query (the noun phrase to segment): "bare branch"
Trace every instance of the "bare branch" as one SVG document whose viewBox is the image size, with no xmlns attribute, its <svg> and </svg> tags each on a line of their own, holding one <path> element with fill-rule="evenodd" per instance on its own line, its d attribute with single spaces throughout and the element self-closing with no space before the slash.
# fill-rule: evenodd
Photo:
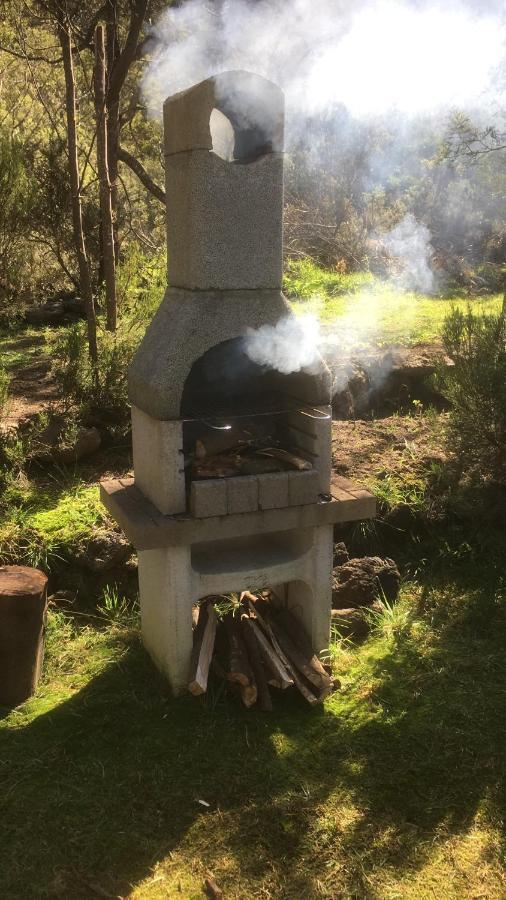
<svg viewBox="0 0 506 900">
<path fill-rule="evenodd" d="M 127 165 L 134 172 L 141 182 L 164 206 L 166 202 L 166 195 L 164 190 L 158 185 L 154 181 L 140 162 L 127 150 L 120 146 L 118 149 L 118 158 Z"/>
</svg>

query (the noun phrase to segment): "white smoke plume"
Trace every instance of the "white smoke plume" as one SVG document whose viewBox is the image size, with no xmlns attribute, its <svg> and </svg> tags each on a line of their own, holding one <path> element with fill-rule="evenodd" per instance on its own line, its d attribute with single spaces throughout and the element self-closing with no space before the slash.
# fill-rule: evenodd
<svg viewBox="0 0 506 900">
<path fill-rule="evenodd" d="M 499 69 L 505 53 L 504 22 L 506 16 L 503 4 L 491 0 L 427 3 L 410 0 L 310 0 L 228 0 L 212 5 L 204 0 L 188 0 L 183 5 L 167 9 L 152 28 L 152 58 L 143 80 L 143 94 L 153 115 L 160 116 L 163 99 L 215 73 L 229 69 L 245 69 L 264 76 L 279 84 L 286 93 L 288 135 L 295 140 L 307 116 L 323 115 L 342 103 L 354 117 L 376 116 L 395 111 L 406 117 L 450 107 L 465 107 L 496 99 L 499 91 Z"/>
<path fill-rule="evenodd" d="M 284 374 L 300 371 L 312 372 L 318 370 L 319 362 L 320 330 L 318 319 L 314 316 L 309 314 L 298 317 L 288 316 L 281 319 L 275 326 L 266 324 L 256 329 L 248 328 L 243 341 L 243 348 L 250 359 L 259 365 L 274 369 Z"/>
<path fill-rule="evenodd" d="M 430 232 L 426 226 L 417 222 L 413 215 L 408 214 L 398 225 L 389 232 L 382 235 L 380 240 L 390 255 L 394 257 L 399 267 L 398 275 L 392 276 L 392 281 L 399 287 L 404 290 L 418 291 L 427 294 L 434 293 L 436 286 L 436 278 L 430 264 L 430 258 L 433 251 L 430 241 Z"/>
</svg>

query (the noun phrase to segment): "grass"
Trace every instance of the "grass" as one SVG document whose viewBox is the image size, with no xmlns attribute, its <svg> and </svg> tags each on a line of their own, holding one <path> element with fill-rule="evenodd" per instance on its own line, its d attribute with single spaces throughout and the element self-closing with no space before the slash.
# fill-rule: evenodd
<svg viewBox="0 0 506 900">
<path fill-rule="evenodd" d="M 0 560 L 4 563 L 19 563 L 42 567 L 47 571 L 63 561 L 70 550 L 74 550 L 91 532 L 93 528 L 108 521 L 104 509 L 100 503 L 97 486 L 85 484 L 64 472 L 60 472 L 60 484 L 55 474 L 54 482 L 42 484 L 36 481 L 10 484 L 3 498 L 3 509 L 0 515 Z"/>
<path fill-rule="evenodd" d="M 506 719 L 500 712 L 506 700 L 505 595 L 491 580 L 463 593 L 460 580 L 445 579 L 423 590 L 407 587 L 396 609 L 378 617 L 372 637 L 360 648 L 337 642 L 332 652 L 344 686 L 320 711 L 307 710 L 297 698 L 284 695 L 273 716 L 246 711 L 215 689 L 207 698 L 171 700 L 140 647 L 135 633 L 117 623 L 97 628 L 54 609 L 50 610 L 46 674 L 38 697 L 6 716 L 0 726 L 2 841 L 1 895 L 11 898 L 57 896 L 83 898 L 98 896 L 149 898 L 201 898 L 204 876 L 211 871 L 228 898 L 362 898 L 504 897 L 504 845 Z"/>
<path fill-rule="evenodd" d="M 10 328 L 0 328 L 0 366 L 9 371 L 16 367 L 28 364 L 44 352 L 46 332 L 39 328 L 23 326 L 14 326 Z"/>
<path fill-rule="evenodd" d="M 381 282 L 368 273 L 358 273 L 345 275 L 320 269 L 309 261 L 291 263 L 285 278 L 285 289 L 288 297 L 295 302 L 297 310 L 317 315 L 322 323 L 324 333 L 335 327 L 356 350 L 362 345 L 388 345 L 396 343 L 408 346 L 418 343 L 439 340 L 444 319 L 455 308 L 465 311 L 470 303 L 474 312 L 484 313 L 499 312 L 502 302 L 502 296 L 498 294 L 471 299 L 463 295 L 432 297 L 413 292 L 401 291 L 390 283 Z"/>
</svg>

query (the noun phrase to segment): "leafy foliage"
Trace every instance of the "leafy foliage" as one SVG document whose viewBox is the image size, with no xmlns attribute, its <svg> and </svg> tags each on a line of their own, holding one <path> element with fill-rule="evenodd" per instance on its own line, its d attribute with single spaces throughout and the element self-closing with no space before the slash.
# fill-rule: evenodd
<svg viewBox="0 0 506 900">
<path fill-rule="evenodd" d="M 462 469 L 476 469 L 482 477 L 490 477 L 502 483 L 506 483 L 506 321 L 503 314 L 483 316 L 476 315 L 470 309 L 465 313 L 455 309 L 446 319 L 443 329 L 443 340 L 446 351 L 456 363 L 444 379 L 445 392 L 452 405 L 450 421 L 451 443 L 458 455 Z"/>
<path fill-rule="evenodd" d="M 116 333 L 112 333 L 99 326 L 98 333 L 98 363 L 96 367 L 92 364 L 87 351 L 86 328 L 85 323 L 79 322 L 62 331 L 54 339 L 53 348 L 54 370 L 60 385 L 62 395 L 68 403 L 99 411 L 102 416 L 112 422 L 126 422 L 129 412 L 127 389 L 127 377 L 128 365 L 161 298 L 165 282 L 165 255 L 145 255 L 134 245 L 127 254 L 118 272 L 118 292 L 121 315 Z"/>
<path fill-rule="evenodd" d="M 29 218 L 34 200 L 33 184 L 29 175 L 29 165 L 25 148 L 19 139 L 11 135 L 5 127 L 0 127 L 0 304 L 3 300 L 4 313 L 6 301 L 10 301 L 17 291 L 25 287 L 29 264 L 32 254 L 28 252 L 24 239 L 29 229 Z"/>
</svg>

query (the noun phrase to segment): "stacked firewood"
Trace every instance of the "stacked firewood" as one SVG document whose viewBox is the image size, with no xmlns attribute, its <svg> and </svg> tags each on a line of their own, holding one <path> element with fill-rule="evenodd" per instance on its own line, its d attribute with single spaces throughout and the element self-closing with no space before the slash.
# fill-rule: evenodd
<svg viewBox="0 0 506 900">
<path fill-rule="evenodd" d="M 222 598 L 207 598 L 194 608 L 194 627 L 193 650 L 188 688 L 193 695 L 206 693 L 210 670 L 239 695 L 244 705 L 249 708 L 256 704 L 263 710 L 272 711 L 272 689 L 282 691 L 289 688 L 297 689 L 311 706 L 318 704 L 339 687 L 339 682 L 333 678 L 329 667 L 324 666 L 312 649 L 310 639 L 299 619 L 285 608 L 273 602 L 266 594 L 257 596 L 245 590 L 219 618 L 217 610 L 222 610 Z"/>
</svg>

